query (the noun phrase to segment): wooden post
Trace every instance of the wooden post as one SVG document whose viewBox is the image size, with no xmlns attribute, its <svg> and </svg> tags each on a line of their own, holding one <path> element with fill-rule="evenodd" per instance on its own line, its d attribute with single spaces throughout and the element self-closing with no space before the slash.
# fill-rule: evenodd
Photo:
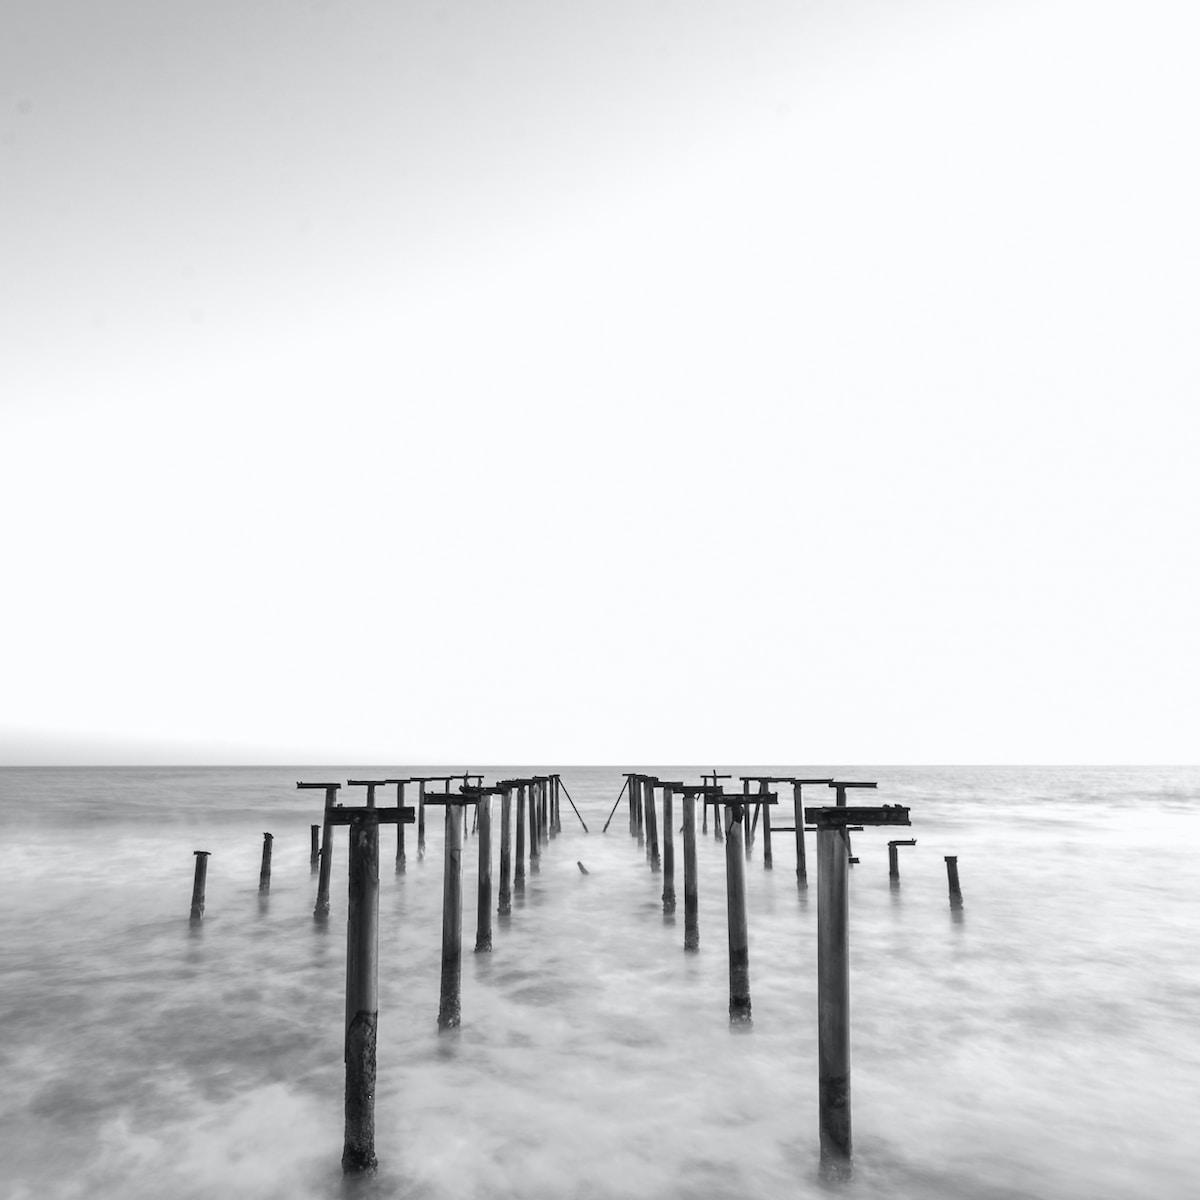
<svg viewBox="0 0 1200 1200">
<path fill-rule="evenodd" d="M 439 1031 L 460 1025 L 461 1009 L 461 882 L 462 820 L 454 805 L 446 804 L 441 983 L 438 1022 Z"/>
<path fill-rule="evenodd" d="M 685 908 L 685 922 L 684 951 L 696 951 L 699 947 L 696 836 L 695 819 L 695 794 L 685 791 L 683 799 L 684 902 Z"/>
<path fill-rule="evenodd" d="M 548 835 L 550 839 L 556 838 L 559 832 L 557 814 L 557 786 L 556 777 L 551 775 L 547 781 L 548 797 Z"/>
<path fill-rule="evenodd" d="M 273 834 L 264 831 L 260 874 L 259 889 L 260 893 L 269 891 L 270 886 Z"/>
<path fill-rule="evenodd" d="M 406 873 L 405 821 L 397 821 L 397 838 L 396 861 L 395 867 L 396 873 Z M 402 808 L 404 804 L 404 790 L 407 780 L 395 780 L 397 787 L 397 806 Z"/>
<path fill-rule="evenodd" d="M 476 800 L 478 844 L 478 879 L 476 953 L 492 951 L 491 903 L 492 893 L 491 866 L 491 816 L 492 802 L 491 795 L 481 793 Z"/>
<path fill-rule="evenodd" d="M 501 799 L 500 873 L 498 914 L 502 916 L 511 914 L 511 876 L 512 868 L 510 842 L 511 844 L 511 814 L 512 788 L 504 788 Z"/>
<path fill-rule="evenodd" d="M 311 851 L 310 864 L 314 872 L 317 868 L 320 854 L 319 847 L 319 834 L 320 826 L 314 823 L 311 827 Z"/>
<path fill-rule="evenodd" d="M 802 798 L 802 786 L 800 782 L 793 781 L 794 832 L 795 836 L 797 866 L 796 871 L 798 889 L 803 890 L 807 888 L 806 849 L 805 836 L 805 815 Z"/>
<path fill-rule="evenodd" d="M 202 921 L 205 909 L 207 860 L 211 852 L 200 850 L 194 851 L 195 859 L 194 880 L 190 911 L 190 922 L 198 922 Z"/>
<path fill-rule="evenodd" d="M 418 860 L 424 859 L 426 842 L 425 837 L 425 788 L 426 780 L 418 780 L 418 799 L 417 810 L 418 832 Z"/>
<path fill-rule="evenodd" d="M 525 822 L 526 784 L 520 783 L 517 789 L 516 829 L 515 842 L 515 880 L 514 889 L 517 894 L 524 894 L 526 870 L 525 863 Z"/>
<path fill-rule="evenodd" d="M 629 818 L 629 830 L 630 836 L 636 838 L 637 834 L 636 805 L 636 783 L 634 774 L 629 774 L 626 778 L 628 790 Z"/>
<path fill-rule="evenodd" d="M 535 781 L 531 783 L 528 809 L 529 821 L 529 875 L 538 874 L 540 870 L 539 823 L 540 797 L 538 793 L 538 783 Z"/>
<path fill-rule="evenodd" d="M 662 897 L 664 915 L 670 915 L 676 911 L 676 899 L 674 879 L 673 802 L 673 791 L 671 783 L 663 783 L 663 860 L 662 864 L 664 881 Z"/>
<path fill-rule="evenodd" d="M 748 813 L 744 804 L 730 803 L 725 808 L 725 827 L 727 890 L 727 914 L 730 982 L 729 1015 L 731 1024 L 742 1025 L 751 1023 L 751 1002 L 749 984 L 749 966 L 743 831 Z"/>
<path fill-rule="evenodd" d="M 849 1174 L 851 1151 L 848 913 L 848 849 L 842 829 L 819 829 L 818 834 L 818 992 L 820 1153 L 823 1173 L 835 1176 Z"/>
<path fill-rule="evenodd" d="M 957 856 L 943 856 L 946 864 L 949 890 L 950 909 L 961 909 L 963 905 L 963 899 L 960 887 L 957 864 Z"/>
<path fill-rule="evenodd" d="M 644 790 L 644 777 L 639 776 L 636 780 L 637 785 L 634 792 L 635 806 L 635 818 L 637 847 L 642 848 L 645 844 L 645 820 L 643 794 Z"/>
<path fill-rule="evenodd" d="M 773 870 L 771 830 L 770 804 L 762 803 L 762 825 L 764 864 L 764 870 Z M 762 780 L 760 784 L 760 792 L 766 793 L 768 789 L 768 781 Z"/>
<path fill-rule="evenodd" d="M 539 822 L 540 844 L 547 845 L 550 839 L 549 800 L 549 780 L 543 777 L 539 790 Z"/>
<path fill-rule="evenodd" d="M 374 1111 L 378 1009 L 378 812 L 368 808 L 354 813 L 349 826 L 350 855 L 348 900 L 345 1049 L 345 1132 L 342 1162 L 344 1174 L 371 1172 L 377 1167 L 374 1146 Z"/>
<path fill-rule="evenodd" d="M 750 780 L 743 777 L 742 791 L 745 798 L 744 804 L 745 810 L 743 825 L 744 851 L 746 860 L 750 861 L 752 857 L 754 830 L 751 820 L 751 814 L 749 792 Z"/>
<path fill-rule="evenodd" d="M 647 839 L 647 856 L 652 873 L 657 873 L 661 871 L 661 864 L 657 822 L 657 813 L 655 801 L 655 792 L 656 780 L 648 778 L 643 781 L 643 792 Z"/>
<path fill-rule="evenodd" d="M 330 880 L 332 860 L 332 840 L 333 834 L 332 815 L 338 790 L 342 786 L 338 783 L 318 783 L 297 781 L 297 789 L 322 789 L 325 793 L 324 816 L 320 857 L 317 899 L 314 909 L 314 920 L 321 921 L 328 917 L 330 909 Z"/>
</svg>

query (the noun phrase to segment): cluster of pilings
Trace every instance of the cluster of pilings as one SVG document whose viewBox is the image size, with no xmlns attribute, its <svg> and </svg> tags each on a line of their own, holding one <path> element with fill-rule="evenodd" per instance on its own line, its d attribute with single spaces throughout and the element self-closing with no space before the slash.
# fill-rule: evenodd
<svg viewBox="0 0 1200 1200">
<path fill-rule="evenodd" d="M 396 872 L 406 872 L 405 825 L 417 824 L 417 858 L 425 855 L 425 809 L 444 808 L 442 954 L 437 1022 L 439 1030 L 455 1029 L 461 1023 L 462 865 L 465 839 L 475 834 L 478 852 L 475 953 L 487 953 L 493 950 L 492 906 L 493 798 L 500 800 L 498 916 L 502 919 L 511 916 L 513 896 L 525 892 L 527 876 L 539 874 L 542 853 L 562 830 L 560 804 L 562 794 L 575 806 L 557 773 L 507 779 L 485 787 L 481 775 L 466 774 L 379 780 L 347 780 L 347 785 L 367 788 L 365 807 L 345 807 L 336 800 L 341 784 L 301 782 L 296 787 L 325 790 L 325 801 L 315 920 L 329 919 L 329 883 L 334 827 L 349 825 L 349 899 L 347 924 L 345 1137 L 342 1164 L 347 1175 L 376 1169 L 374 1143 L 374 1106 L 378 1009 L 378 832 L 381 822 L 397 825 Z M 396 804 L 385 807 L 376 804 L 376 789 L 396 785 Z M 404 805 L 406 786 L 416 786 L 415 806 Z M 442 784 L 440 791 L 429 790 L 429 784 Z"/>
<path fill-rule="evenodd" d="M 608 828 L 623 796 L 628 796 L 628 829 L 654 875 L 661 874 L 663 916 L 675 913 L 674 802 L 679 797 L 682 809 L 685 914 L 683 948 L 687 953 L 699 950 L 696 805 L 702 805 L 702 833 L 707 833 L 709 809 L 713 810 L 713 837 L 724 845 L 729 984 L 728 1010 L 731 1027 L 748 1029 L 752 1019 L 745 864 L 753 859 L 756 834 L 761 836 L 763 868 L 774 869 L 772 832 L 794 834 L 797 887 L 803 892 L 809 884 L 805 832 L 816 833 L 818 892 L 818 1061 L 819 1125 L 822 1171 L 833 1178 L 849 1173 L 851 1157 L 849 1028 L 848 869 L 859 860 L 851 850 L 850 834 L 874 826 L 910 825 L 908 808 L 899 806 L 849 806 L 846 793 L 853 789 L 876 789 L 876 782 L 760 775 L 740 776 L 740 790 L 726 790 L 723 782 L 734 778 L 715 770 L 696 785 L 629 771 L 604 828 Z M 807 786 L 833 790 L 833 805 L 805 808 L 802 790 Z M 889 875 L 893 888 L 899 883 L 898 846 L 917 844 L 912 838 L 889 841 Z M 962 908 L 955 857 L 946 856 L 952 909 Z M 780 804 L 784 788 L 790 789 L 791 825 L 773 824 L 771 810 Z M 661 835 L 657 798 L 661 797 Z"/>
</svg>

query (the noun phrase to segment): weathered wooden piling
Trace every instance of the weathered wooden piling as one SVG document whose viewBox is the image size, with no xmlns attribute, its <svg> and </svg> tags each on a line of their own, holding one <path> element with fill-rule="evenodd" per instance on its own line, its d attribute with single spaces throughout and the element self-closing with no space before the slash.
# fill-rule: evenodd
<svg viewBox="0 0 1200 1200">
<path fill-rule="evenodd" d="M 425 835 L 425 819 L 426 781 L 422 779 L 418 781 L 418 789 L 417 817 L 418 831 L 418 860 L 424 859 L 426 842 Z"/>
<path fill-rule="evenodd" d="M 724 807 L 725 845 L 727 895 L 727 916 L 730 984 L 729 995 L 729 1017 L 731 1025 L 748 1025 L 751 1021 L 748 938 L 745 879 L 744 830 L 748 815 L 744 797 L 723 797 L 718 790 L 719 801 Z"/>
<path fill-rule="evenodd" d="M 957 855 L 943 857 L 946 864 L 949 892 L 949 901 L 951 909 L 961 909 L 963 905 L 963 899 L 960 887 L 957 864 Z"/>
<path fill-rule="evenodd" d="M 909 810 L 896 805 L 877 808 L 849 808 L 842 806 L 815 808 L 812 813 L 817 829 L 818 871 L 818 1009 L 819 1129 L 822 1173 L 829 1177 L 845 1177 L 850 1171 L 852 1145 L 851 1124 L 848 911 L 848 849 L 844 834 L 851 821 L 863 825 L 909 825 Z"/>
<path fill-rule="evenodd" d="M 311 827 L 311 850 L 310 863 L 314 871 L 317 867 L 319 862 L 320 853 L 319 848 L 319 836 L 320 826 L 314 823 Z"/>
<path fill-rule="evenodd" d="M 752 859 L 754 835 L 754 826 L 757 816 L 756 811 L 752 821 L 749 791 L 749 778 L 743 777 L 742 782 L 744 817 L 742 824 L 742 834 L 744 841 L 744 852 L 747 862 Z"/>
<path fill-rule="evenodd" d="M 398 820 L 395 866 L 395 873 L 400 874 L 406 873 L 405 823 Z M 409 780 L 405 779 L 388 779 L 385 783 L 397 786 L 397 808 L 401 810 L 404 806 L 404 789 Z"/>
<path fill-rule="evenodd" d="M 632 789 L 634 798 L 635 830 L 637 846 L 641 849 L 645 844 L 645 816 L 643 795 L 644 789 L 644 776 L 636 776 L 630 783 L 636 783 L 636 787 Z"/>
<path fill-rule="evenodd" d="M 270 887 L 273 834 L 264 831 L 260 872 L 259 889 L 260 893 L 268 892 Z"/>
<path fill-rule="evenodd" d="M 906 839 L 904 840 L 892 840 L 888 841 L 889 864 L 889 879 L 894 880 L 899 880 L 900 876 L 899 870 L 898 847 L 902 845 L 916 845 L 916 839 Z"/>
<path fill-rule="evenodd" d="M 511 876 L 512 872 L 511 849 L 511 827 L 512 787 L 505 787 L 501 793 L 501 812 L 500 853 L 499 857 L 500 867 L 499 899 L 498 914 L 502 916 L 511 914 Z"/>
<path fill-rule="evenodd" d="M 773 861 L 771 835 L 771 825 L 770 806 L 764 803 L 761 805 L 762 819 L 763 851 L 763 861 L 764 869 L 773 870 Z M 767 781 L 760 782 L 760 793 L 766 793 L 768 789 Z"/>
<path fill-rule="evenodd" d="M 556 838 L 559 832 L 558 817 L 557 776 L 550 775 L 547 782 L 548 798 L 548 834 L 550 839 Z"/>
<path fill-rule="evenodd" d="M 303 790 L 325 790 L 324 813 L 317 896 L 313 914 L 315 920 L 322 921 L 328 917 L 330 909 L 330 882 L 332 859 L 333 811 L 335 807 L 337 793 L 341 786 L 339 783 L 315 782 L 297 782 L 297 788 Z"/>
<path fill-rule="evenodd" d="M 670 782 L 659 781 L 663 791 L 663 826 L 662 859 L 663 885 L 662 899 L 664 915 L 672 915 L 676 909 L 676 897 L 674 875 L 673 789 L 680 785 Z"/>
<path fill-rule="evenodd" d="M 478 839 L 477 902 L 477 925 L 475 953 L 490 952 L 492 948 L 491 902 L 492 894 L 491 863 L 491 829 L 492 795 L 497 789 L 478 789 L 476 793 L 476 823 Z"/>
<path fill-rule="evenodd" d="M 538 780 L 531 780 L 528 806 L 529 826 L 529 854 L 528 871 L 530 875 L 540 873 L 540 797 L 538 789 Z"/>
<path fill-rule="evenodd" d="M 655 787 L 659 781 L 645 776 L 642 781 L 642 793 L 645 817 L 647 859 L 653 874 L 661 871 L 661 861 L 658 831 L 657 812 L 655 800 Z"/>
<path fill-rule="evenodd" d="M 210 852 L 202 850 L 194 851 L 195 860 L 193 890 L 190 909 L 190 921 L 195 922 L 202 921 L 205 912 L 207 862 Z"/>
<path fill-rule="evenodd" d="M 699 947 L 697 868 L 695 808 L 695 792 L 686 789 L 683 794 L 683 844 L 684 866 L 684 900 L 685 916 L 684 951 L 696 951 Z"/>
<path fill-rule="evenodd" d="M 366 808 L 352 814 L 349 831 L 350 850 L 347 935 L 345 1055 L 345 1124 L 342 1166 L 346 1175 L 375 1171 L 377 1164 L 374 1143 L 374 1113 L 378 1011 L 378 841 L 379 813 Z"/>
<path fill-rule="evenodd" d="M 525 861 L 525 822 L 526 784 L 522 782 L 517 787 L 516 827 L 515 840 L 515 876 L 514 889 L 516 893 L 520 894 L 524 893 L 526 872 Z"/>
<path fill-rule="evenodd" d="M 442 964 L 438 1022 L 439 1030 L 458 1027 L 461 1017 L 461 934 L 462 912 L 461 882 L 462 868 L 462 818 L 457 806 L 476 803 L 475 797 L 466 795 L 452 796 L 448 793 L 434 801 L 427 798 L 428 804 L 444 804 L 446 808 L 443 892 Z"/>
</svg>

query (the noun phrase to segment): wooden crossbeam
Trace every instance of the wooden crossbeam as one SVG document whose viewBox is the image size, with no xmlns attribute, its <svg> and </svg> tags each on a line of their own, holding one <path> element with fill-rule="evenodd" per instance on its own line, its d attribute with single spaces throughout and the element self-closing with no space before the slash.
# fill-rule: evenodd
<svg viewBox="0 0 1200 1200">
<path fill-rule="evenodd" d="M 808 816 L 814 821 L 817 831 L 852 829 L 856 826 L 910 825 L 909 807 L 896 805 L 885 805 L 874 807 L 854 806 L 817 807 L 808 809 Z"/>
<path fill-rule="evenodd" d="M 398 806 L 383 807 L 347 806 L 337 805 L 327 810 L 327 819 L 330 825 L 350 825 L 355 818 L 367 813 L 374 815 L 380 824 L 413 824 L 416 819 L 416 810 L 413 806 L 396 807 Z"/>
</svg>

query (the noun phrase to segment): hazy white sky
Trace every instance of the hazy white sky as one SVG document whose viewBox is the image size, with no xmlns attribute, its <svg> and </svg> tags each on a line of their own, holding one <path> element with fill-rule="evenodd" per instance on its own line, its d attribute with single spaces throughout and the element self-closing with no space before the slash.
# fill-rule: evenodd
<svg viewBox="0 0 1200 1200">
<path fill-rule="evenodd" d="M 769 762 L 1196 761 L 1200 722 L 1198 300 L 1200 249 L 1196 6 L 1181 2 L 601 2 L 343 3 L 6 0 L 0 62 L 0 762 L 138 760 Z"/>
</svg>

